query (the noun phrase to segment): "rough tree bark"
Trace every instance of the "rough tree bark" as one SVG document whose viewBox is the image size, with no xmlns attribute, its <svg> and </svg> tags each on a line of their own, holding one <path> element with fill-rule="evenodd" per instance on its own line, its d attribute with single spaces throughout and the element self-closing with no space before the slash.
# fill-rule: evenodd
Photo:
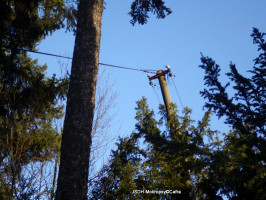
<svg viewBox="0 0 266 200">
<path fill-rule="evenodd" d="M 96 82 L 98 70 L 101 32 L 101 26 L 103 7 L 103 0 L 79 0 L 77 28 L 74 50 L 69 88 L 62 140 L 59 173 L 56 195 L 56 200 L 83 200 L 87 199 L 87 193 L 88 173 L 91 142 L 91 133 L 93 120 L 95 96 Z"/>
</svg>

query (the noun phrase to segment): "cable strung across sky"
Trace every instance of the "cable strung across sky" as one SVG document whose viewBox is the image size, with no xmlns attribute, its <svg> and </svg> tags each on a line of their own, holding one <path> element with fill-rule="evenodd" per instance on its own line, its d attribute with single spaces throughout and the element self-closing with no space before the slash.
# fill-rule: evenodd
<svg viewBox="0 0 266 200">
<path fill-rule="evenodd" d="M 120 66 L 108 64 L 103 63 L 99 63 L 99 65 L 107 66 L 112 67 L 124 69 L 130 70 L 139 71 L 147 73 L 151 73 L 156 74 L 156 71 L 158 70 L 148 69 L 142 69 L 132 68 Z M 36 51 L 29 50 L 27 49 L 18 49 L 22 51 L 29 52 L 39 54 L 50 56 L 59 57 L 59 58 L 72 59 L 71 57 L 64 56 L 48 53 Z"/>
<path fill-rule="evenodd" d="M 107 66 L 111 67 L 124 69 L 129 70 L 139 71 L 147 73 L 157 74 L 155 73 L 159 70 L 147 69 L 142 69 L 132 68 L 120 66 L 108 64 L 103 63 L 99 63 L 99 65 Z M 67 59 L 73 59 L 70 57 L 64 56 L 48 53 L 44 52 L 34 51 L 26 49 L 18 49 L 22 51 L 29 52 L 39 54 L 50 56 L 62 58 Z M 184 110 L 183 102 L 182 104 L 181 98 L 178 92 L 175 84 L 173 78 L 172 80 L 174 84 L 175 88 L 177 94 L 182 107 Z"/>
<path fill-rule="evenodd" d="M 124 69 L 129 70 L 139 71 L 147 73 L 157 74 L 155 73 L 159 70 L 147 69 L 142 69 L 132 68 L 120 66 L 108 64 L 103 63 L 99 63 L 99 65 L 107 66 L 111 67 Z M 22 51 L 29 52 L 39 54 L 50 56 L 62 58 L 67 59 L 73 59 L 70 57 L 64 56 L 48 53 L 44 52 L 34 51 L 26 49 L 18 49 Z M 181 98 L 178 92 L 175 84 L 173 79 L 172 78 L 173 85 L 174 83 L 175 89 L 177 94 L 182 107 L 184 110 L 183 102 L 182 104 Z"/>
</svg>

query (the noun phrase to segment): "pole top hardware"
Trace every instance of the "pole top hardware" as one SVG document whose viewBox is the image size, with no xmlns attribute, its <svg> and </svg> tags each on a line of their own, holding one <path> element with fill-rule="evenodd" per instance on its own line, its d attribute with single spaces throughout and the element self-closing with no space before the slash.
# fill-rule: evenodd
<svg viewBox="0 0 266 200">
<path fill-rule="evenodd" d="M 161 77 L 159 76 L 164 76 L 165 74 L 169 74 L 170 77 L 172 77 L 172 72 L 171 74 L 170 66 L 168 65 L 166 66 L 167 70 L 159 70 L 155 73 L 157 74 L 151 77 L 150 74 L 147 75 L 149 79 L 150 85 L 152 86 L 153 85 L 152 80 Z"/>
</svg>

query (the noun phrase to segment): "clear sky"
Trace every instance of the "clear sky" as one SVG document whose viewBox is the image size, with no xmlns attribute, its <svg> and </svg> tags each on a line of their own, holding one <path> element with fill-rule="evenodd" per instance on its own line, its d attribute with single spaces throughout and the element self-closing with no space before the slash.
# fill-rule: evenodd
<svg viewBox="0 0 266 200">
<path fill-rule="evenodd" d="M 257 55 L 257 48 L 253 43 L 250 36 L 253 27 L 257 27 L 261 32 L 266 32 L 266 0 L 260 0 L 253 1 L 247 0 L 165 0 L 166 5 L 172 9 L 173 13 L 164 19 L 157 19 L 152 15 L 147 24 L 133 26 L 129 23 L 130 17 L 127 13 L 130 11 L 131 0 L 106 0 L 105 10 L 103 14 L 101 48 L 100 53 L 100 62 L 129 67 L 138 68 L 165 69 L 164 65 L 170 65 L 175 78 L 174 79 L 183 103 L 194 111 L 192 117 L 196 121 L 202 118 L 204 113 L 202 109 L 205 101 L 198 92 L 203 89 L 204 85 L 203 79 L 204 75 L 203 70 L 199 68 L 200 62 L 200 52 L 207 56 L 212 57 L 222 68 L 221 76 L 224 82 L 228 81 L 224 75 L 229 69 L 229 65 L 231 61 L 236 64 L 239 71 L 247 75 L 246 71 L 253 66 L 253 60 Z M 114 121 L 114 125 L 110 131 L 118 135 L 127 136 L 134 130 L 136 101 L 145 95 L 151 108 L 156 110 L 158 106 L 158 101 L 145 73 L 100 66 L 100 71 L 104 69 L 110 74 L 110 84 L 115 83 L 113 90 L 118 92 L 117 105 L 117 115 Z M 61 30 L 46 38 L 39 46 L 39 51 L 68 56 L 72 57 L 74 42 L 74 35 Z M 31 54 L 35 58 L 39 58 L 40 63 L 48 65 L 48 76 L 54 73 L 60 75 L 60 69 L 57 58 Z M 221 131 L 228 130 L 222 121 L 213 118 L 213 127 Z M 173 86 L 169 82 L 169 87 L 172 99 L 181 109 L 181 105 Z M 155 89 L 160 97 L 160 103 L 163 103 L 158 85 Z M 67 62 L 71 66 L 71 61 L 60 59 L 61 62 Z"/>
</svg>

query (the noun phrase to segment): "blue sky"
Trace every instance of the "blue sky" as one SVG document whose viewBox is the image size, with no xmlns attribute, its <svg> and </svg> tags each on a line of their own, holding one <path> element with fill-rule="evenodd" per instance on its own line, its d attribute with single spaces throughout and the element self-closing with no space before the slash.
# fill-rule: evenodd
<svg viewBox="0 0 266 200">
<path fill-rule="evenodd" d="M 200 62 L 200 52 L 213 58 L 222 68 L 221 77 L 224 82 L 228 81 L 224 75 L 229 69 L 229 65 L 231 61 L 236 64 L 239 71 L 244 74 L 253 66 L 253 60 L 257 55 L 257 48 L 253 43 L 250 35 L 253 27 L 259 28 L 261 32 L 266 32 L 266 0 L 251 1 L 245 0 L 225 0 L 221 1 L 215 0 L 165 0 L 166 5 L 172 9 L 173 13 L 164 19 L 157 19 L 152 15 L 147 24 L 132 26 L 129 22 L 130 0 L 106 0 L 106 8 L 103 13 L 102 32 L 100 55 L 100 62 L 129 67 L 138 68 L 165 69 L 164 65 L 170 65 L 175 78 L 174 79 L 184 106 L 188 106 L 193 111 L 192 118 L 199 121 L 203 116 L 204 112 L 202 108 L 205 100 L 200 96 L 199 91 L 203 89 L 204 85 L 203 79 L 204 75 L 203 70 L 199 68 Z M 110 74 L 110 84 L 115 83 L 113 90 L 118 92 L 117 104 L 115 108 L 117 113 L 110 131 L 116 135 L 127 136 L 134 130 L 136 101 L 145 95 L 151 108 L 157 110 L 158 101 L 145 73 L 100 66 L 100 71 L 104 69 Z M 74 42 L 73 34 L 60 30 L 45 39 L 39 46 L 39 51 L 68 56 L 72 57 Z M 60 75 L 60 69 L 57 58 L 39 55 L 31 54 L 33 58 L 38 58 L 41 64 L 48 63 L 48 76 L 54 73 Z M 225 132 L 228 128 L 224 125 L 222 120 L 218 120 L 213 117 L 212 123 L 214 128 Z M 182 109 L 179 101 L 173 85 L 169 84 L 172 100 Z M 159 89 L 157 86 L 155 89 L 160 97 L 160 103 L 163 103 Z M 61 60 L 71 65 L 71 61 Z"/>
</svg>

